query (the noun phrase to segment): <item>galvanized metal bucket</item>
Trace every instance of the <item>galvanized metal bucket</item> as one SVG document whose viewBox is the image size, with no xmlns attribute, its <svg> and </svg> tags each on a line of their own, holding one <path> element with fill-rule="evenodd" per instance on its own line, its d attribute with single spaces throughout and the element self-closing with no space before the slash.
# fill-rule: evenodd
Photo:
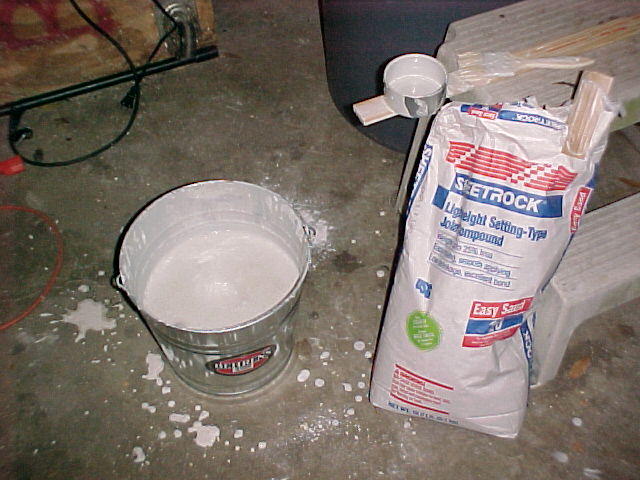
<svg viewBox="0 0 640 480">
<path fill-rule="evenodd" d="M 177 375 L 190 386 L 205 393 L 230 396 L 252 391 L 267 384 L 283 370 L 293 350 L 294 315 L 310 263 L 309 233 L 307 228 L 288 202 L 277 194 L 259 186 L 236 181 L 206 181 L 192 184 L 176 189 L 158 198 L 141 211 L 130 224 L 124 236 L 119 253 L 119 273 L 116 283 L 137 308 Z M 214 227 L 221 223 L 252 224 L 270 233 L 294 260 L 299 274 L 294 286 L 274 307 L 251 319 L 229 327 L 203 330 L 174 325 L 149 315 L 141 301 L 150 273 L 159 259 L 158 252 L 192 232 Z"/>
</svg>

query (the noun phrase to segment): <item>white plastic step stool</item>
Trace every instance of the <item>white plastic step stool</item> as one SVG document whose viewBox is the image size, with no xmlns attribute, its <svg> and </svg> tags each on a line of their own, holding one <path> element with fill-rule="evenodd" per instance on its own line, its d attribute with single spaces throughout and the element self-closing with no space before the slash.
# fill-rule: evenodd
<svg viewBox="0 0 640 480">
<path fill-rule="evenodd" d="M 534 335 L 534 387 L 539 386 L 553 379 L 557 373 L 572 333 L 583 321 L 640 296 L 640 193 L 593 211 L 583 217 L 579 228 L 556 272 L 537 303 L 537 314 Z"/>
</svg>

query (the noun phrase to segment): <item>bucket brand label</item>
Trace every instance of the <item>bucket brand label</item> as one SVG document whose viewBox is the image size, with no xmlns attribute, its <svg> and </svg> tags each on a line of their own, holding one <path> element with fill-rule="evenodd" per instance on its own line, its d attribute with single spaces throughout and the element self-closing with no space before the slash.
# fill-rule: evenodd
<svg viewBox="0 0 640 480">
<path fill-rule="evenodd" d="M 210 361 L 206 363 L 206 368 L 214 373 L 227 376 L 233 376 L 247 374 L 257 369 L 265 364 L 272 356 L 276 350 L 276 345 L 269 345 L 260 349 L 250 352 L 231 357 Z"/>
</svg>

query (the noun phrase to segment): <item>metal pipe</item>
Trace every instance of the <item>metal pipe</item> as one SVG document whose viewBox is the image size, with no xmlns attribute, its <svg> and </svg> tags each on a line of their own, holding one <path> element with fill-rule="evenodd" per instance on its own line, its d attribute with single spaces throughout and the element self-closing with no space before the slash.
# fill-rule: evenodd
<svg viewBox="0 0 640 480">
<path fill-rule="evenodd" d="M 130 71 L 124 71 L 77 84 L 71 86 L 22 99 L 0 106 L 0 116 L 9 115 L 55 102 L 134 80 L 134 73 Z M 178 67 L 194 63 L 205 61 L 218 56 L 218 51 L 216 45 L 197 49 L 191 57 L 178 59 L 174 58 L 166 59 L 136 68 L 135 73 L 144 77 L 163 72 Z"/>
</svg>

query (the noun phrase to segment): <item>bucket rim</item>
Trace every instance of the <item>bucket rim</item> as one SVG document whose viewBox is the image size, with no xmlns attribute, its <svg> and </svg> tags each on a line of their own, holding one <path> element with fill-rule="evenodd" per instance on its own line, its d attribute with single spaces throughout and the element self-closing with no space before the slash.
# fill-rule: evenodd
<svg viewBox="0 0 640 480">
<path fill-rule="evenodd" d="M 167 327 L 185 332 L 206 334 L 217 333 L 223 334 L 250 327 L 273 315 L 282 305 L 295 298 L 305 280 L 311 265 L 311 243 L 309 228 L 291 202 L 280 194 L 262 186 L 245 181 L 222 179 L 212 179 L 192 182 L 175 187 L 155 197 L 144 205 L 132 218 L 128 223 L 123 233 L 119 248 L 117 273 L 114 277 L 115 286 L 126 294 L 138 311 L 144 312 L 146 317 L 151 317 L 154 321 Z M 205 329 L 182 327 L 156 318 L 146 313 L 143 308 L 134 301 L 126 287 L 126 276 L 122 274 L 120 266 L 122 262 L 123 247 L 134 223 L 153 205 L 165 197 L 180 190 L 185 190 L 206 184 L 221 184 L 224 183 L 232 183 L 246 186 L 269 193 L 288 205 L 303 231 L 305 246 L 304 252 L 305 258 L 303 267 L 291 289 L 275 304 L 270 308 L 262 313 L 243 322 L 219 328 Z"/>
</svg>

